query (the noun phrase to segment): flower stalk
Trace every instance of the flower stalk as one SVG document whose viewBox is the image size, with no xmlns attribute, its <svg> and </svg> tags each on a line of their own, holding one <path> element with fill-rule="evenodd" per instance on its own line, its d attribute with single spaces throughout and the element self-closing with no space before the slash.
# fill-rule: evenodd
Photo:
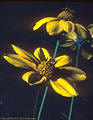
<svg viewBox="0 0 93 120">
<path fill-rule="evenodd" d="M 46 86 L 44 94 L 40 108 L 39 113 L 37 119 L 38 120 L 40 120 L 40 117 L 44 103 L 46 95 L 48 90 L 48 86 Z M 59 40 L 57 40 L 56 46 L 54 54 L 53 59 L 55 59 L 58 48 L 59 44 Z"/>
<path fill-rule="evenodd" d="M 76 58 L 76 62 L 75 67 L 78 68 L 79 58 L 79 56 L 81 45 L 82 44 L 78 43 L 77 48 Z M 70 107 L 69 116 L 68 115 L 68 120 L 71 120 L 71 116 L 73 107 L 74 100 L 74 96 L 72 96 Z M 75 88 L 75 84 L 74 82 L 74 86 Z"/>
<path fill-rule="evenodd" d="M 36 113 L 37 103 L 38 105 L 38 100 L 40 92 L 40 88 L 37 92 L 35 103 L 33 113 L 33 117 L 35 117 Z"/>
<path fill-rule="evenodd" d="M 46 95 L 48 90 L 48 86 L 46 86 L 44 94 L 40 108 L 39 113 L 37 119 L 38 120 L 40 119 L 40 117 L 44 103 Z"/>
</svg>

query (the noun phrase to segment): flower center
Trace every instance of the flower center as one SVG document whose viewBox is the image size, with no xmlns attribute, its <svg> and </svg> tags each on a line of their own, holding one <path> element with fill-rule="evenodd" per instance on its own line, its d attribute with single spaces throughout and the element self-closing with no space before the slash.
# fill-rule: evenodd
<svg viewBox="0 0 93 120">
<path fill-rule="evenodd" d="M 38 68 L 40 72 L 40 74 L 46 77 L 47 79 L 51 77 L 53 73 L 54 65 L 55 63 L 53 59 L 51 57 L 49 61 L 41 61 L 41 62 L 38 66 Z"/>
</svg>

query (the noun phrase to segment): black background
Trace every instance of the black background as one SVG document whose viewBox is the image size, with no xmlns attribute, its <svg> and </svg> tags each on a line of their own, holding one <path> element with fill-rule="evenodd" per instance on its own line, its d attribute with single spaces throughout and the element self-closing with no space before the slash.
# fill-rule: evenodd
<svg viewBox="0 0 93 120">
<path fill-rule="evenodd" d="M 58 13 L 60 13 L 64 7 L 69 7 L 74 10 L 76 15 L 76 20 L 74 21 L 86 26 L 92 23 L 93 23 L 93 3 L 91 2 L 58 2 L 54 1 L 56 2 L 0 2 L 0 118 L 5 117 L 32 117 L 33 115 L 33 110 L 38 89 L 40 88 L 41 90 L 38 103 L 36 115 L 37 116 L 41 101 L 44 91 L 45 86 L 35 86 L 31 87 L 21 79 L 22 74 L 26 72 L 26 70 L 12 66 L 3 59 L 3 55 L 6 53 L 14 53 L 12 49 L 11 44 L 14 44 L 27 51 L 32 52 L 38 47 L 44 47 L 53 55 L 54 50 L 56 45 L 56 38 L 49 36 L 45 30 L 45 26 L 36 31 L 33 31 L 32 28 L 37 21 L 45 17 L 56 17 Z M 76 88 L 79 93 L 79 97 L 75 98 L 72 115 L 72 119 L 70 120 L 88 120 L 93 119 L 93 64 L 93 57 L 90 61 L 85 60 L 80 54 L 79 59 L 79 68 L 83 69 L 87 74 L 87 79 L 83 82 L 77 84 Z M 41 116 L 41 120 L 67 120 L 68 115 L 69 111 L 71 98 L 66 98 L 62 96 L 56 94 L 49 89 L 47 95 Z M 74 61 L 69 65 L 75 66 L 75 59 L 76 51 L 74 52 L 70 51 L 67 49 L 59 48 L 57 54 L 57 56 L 62 54 L 66 54 L 72 57 L 72 61 Z"/>
</svg>

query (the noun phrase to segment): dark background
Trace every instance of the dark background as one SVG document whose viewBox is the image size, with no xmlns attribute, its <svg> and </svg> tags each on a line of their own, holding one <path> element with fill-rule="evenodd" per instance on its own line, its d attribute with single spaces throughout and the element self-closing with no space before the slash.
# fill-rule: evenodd
<svg viewBox="0 0 93 120">
<path fill-rule="evenodd" d="M 33 115 L 33 110 L 38 89 L 40 89 L 41 90 L 38 103 L 36 115 L 37 116 L 41 101 L 44 91 L 45 86 L 35 86 L 31 87 L 21 79 L 22 74 L 26 72 L 26 70 L 12 66 L 3 59 L 3 55 L 6 53 L 13 53 L 12 49 L 11 44 L 14 44 L 27 51 L 31 52 L 35 50 L 38 46 L 44 47 L 49 50 L 52 56 L 56 45 L 56 38 L 49 36 L 46 32 L 44 27 L 43 27 L 36 31 L 33 31 L 32 28 L 36 22 L 42 18 L 50 16 L 51 17 L 56 17 L 58 13 L 60 13 L 64 7 L 69 7 L 75 11 L 76 18 L 75 22 L 79 23 L 85 26 L 90 25 L 88 24 L 93 23 L 93 3 L 91 2 L 36 2 L 0 2 L 0 118 L 5 117 L 32 117 Z M 79 59 L 79 68 L 82 68 L 87 74 L 87 79 L 83 82 L 77 84 L 76 88 L 79 93 L 79 97 L 75 98 L 73 109 L 72 118 L 71 120 L 88 120 L 93 119 L 93 57 L 90 61 L 85 60 L 80 54 Z M 69 111 L 71 98 L 66 98 L 62 96 L 56 94 L 49 89 L 47 95 L 41 116 L 41 120 L 67 120 L 68 115 Z M 75 66 L 75 59 L 76 51 L 74 52 L 70 51 L 67 49 L 59 48 L 57 54 L 57 56 L 62 54 L 66 54 L 72 57 L 73 61 L 70 65 Z"/>
</svg>

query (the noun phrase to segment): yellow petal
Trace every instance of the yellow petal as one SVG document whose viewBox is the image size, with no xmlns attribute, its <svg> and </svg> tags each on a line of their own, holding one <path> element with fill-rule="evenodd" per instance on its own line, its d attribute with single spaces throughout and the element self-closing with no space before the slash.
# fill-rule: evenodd
<svg viewBox="0 0 93 120">
<path fill-rule="evenodd" d="M 30 72 L 25 72 L 27 73 L 23 74 L 22 79 L 28 83 L 28 80 L 31 74 L 36 73 L 33 71 L 28 71 Z"/>
<path fill-rule="evenodd" d="M 9 56 L 4 56 L 4 59 L 10 63 L 11 64 L 15 66 L 16 67 L 27 68 L 29 67 L 24 64 L 24 63 L 14 59 Z"/>
<path fill-rule="evenodd" d="M 12 46 L 15 52 L 21 56 L 31 61 L 32 63 L 33 61 L 33 60 L 37 62 L 38 62 L 36 58 L 31 54 L 20 48 L 12 44 Z"/>
<path fill-rule="evenodd" d="M 50 80 L 50 83 L 52 87 L 55 91 L 56 92 L 61 95 L 67 97 L 77 96 L 78 95 L 73 87 L 65 80 L 61 78 L 58 78 L 57 81 L 54 81 Z"/>
<path fill-rule="evenodd" d="M 68 22 L 66 21 L 65 20 L 62 24 L 63 30 L 66 32 L 68 32 Z"/>
<path fill-rule="evenodd" d="M 81 28 L 86 31 L 86 29 L 83 25 L 79 24 L 74 24 L 78 27 Z"/>
<path fill-rule="evenodd" d="M 75 68 L 76 67 L 66 66 L 66 67 L 60 67 L 59 69 L 62 69 L 66 71 L 64 72 L 64 76 L 66 80 L 71 81 L 72 82 L 82 81 L 86 79 L 86 73 L 82 70 L 78 68 Z M 66 73 L 68 73 L 67 75 Z M 65 74 L 66 74 L 66 75 Z"/>
<path fill-rule="evenodd" d="M 68 32 L 74 32 L 75 26 L 73 22 L 70 21 L 66 21 L 68 22 Z"/>
<path fill-rule="evenodd" d="M 63 42 L 61 46 L 64 47 L 71 47 L 75 44 L 73 40 L 65 40 L 64 44 Z"/>
<path fill-rule="evenodd" d="M 26 72 L 24 75 L 23 73 L 22 79 L 28 83 L 30 85 L 34 85 L 42 83 L 45 79 L 46 81 L 46 77 L 42 76 L 44 77 L 40 78 L 42 79 L 36 82 L 32 83 L 31 84 L 31 80 L 29 83 L 29 78 L 32 77 L 33 73 L 34 74 L 36 73 L 33 71 L 28 71 L 30 72 Z M 34 80 L 35 80 L 35 78 L 31 78 Z"/>
<path fill-rule="evenodd" d="M 68 39 L 73 39 L 71 40 L 76 41 L 77 40 L 77 36 L 75 32 L 68 32 L 67 35 L 66 35 Z"/>
<path fill-rule="evenodd" d="M 64 21 L 63 26 L 62 24 L 63 30 L 69 32 L 67 31 L 68 29 L 68 23 Z"/>
<path fill-rule="evenodd" d="M 87 28 L 88 28 L 88 32 L 89 31 L 92 38 L 93 38 L 93 24 L 89 24 Z"/>
<path fill-rule="evenodd" d="M 86 75 L 82 74 L 73 74 L 72 77 L 75 78 L 76 82 L 78 80 L 85 80 L 86 79 Z"/>
<path fill-rule="evenodd" d="M 62 20 L 58 21 L 52 21 L 48 23 L 47 22 L 46 29 L 49 34 L 50 35 L 54 35 L 58 34 L 63 31 L 62 24 L 64 21 L 65 20 Z"/>
<path fill-rule="evenodd" d="M 6 56 L 4 56 L 5 60 L 6 60 L 11 64 L 17 67 L 26 68 L 30 68 L 30 67 L 36 70 L 36 65 L 33 63 L 25 59 L 19 55 L 10 54 Z"/>
<path fill-rule="evenodd" d="M 45 58 L 45 59 L 49 60 L 50 59 L 50 55 L 46 49 L 45 48 L 41 48 L 44 54 Z M 40 56 L 39 58 L 40 52 L 40 47 L 38 48 L 34 51 L 34 56 L 38 59 L 40 60 Z"/>
<path fill-rule="evenodd" d="M 73 23 L 70 21 L 65 21 L 63 25 L 63 30 L 66 32 L 70 32 L 74 31 L 74 23 Z"/>
<path fill-rule="evenodd" d="M 41 27 L 42 25 L 52 20 L 53 20 L 57 19 L 53 17 L 48 17 L 44 18 L 40 20 L 37 22 L 36 23 L 34 27 L 33 28 L 34 31 Z"/>
<path fill-rule="evenodd" d="M 87 37 L 87 32 L 86 34 L 87 31 L 84 26 L 83 26 L 79 24 L 75 24 L 75 31 L 79 39 L 80 38 L 86 39 Z"/>
<path fill-rule="evenodd" d="M 60 67 L 67 64 L 71 62 L 71 58 L 70 57 L 66 55 L 63 55 L 55 58 L 55 63 L 56 61 L 55 67 Z"/>
</svg>

